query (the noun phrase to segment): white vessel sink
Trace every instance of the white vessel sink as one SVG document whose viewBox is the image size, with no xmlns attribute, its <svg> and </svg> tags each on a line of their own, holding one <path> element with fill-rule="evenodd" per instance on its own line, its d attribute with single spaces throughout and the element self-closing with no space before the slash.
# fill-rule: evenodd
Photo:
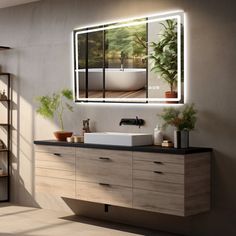
<svg viewBox="0 0 236 236">
<path fill-rule="evenodd" d="M 91 144 L 109 145 L 124 146 L 137 146 L 152 145 L 153 143 L 153 138 L 152 134 L 138 133 L 129 133 L 109 132 L 96 132 L 94 133 L 85 133 L 84 136 L 84 143 Z"/>
</svg>

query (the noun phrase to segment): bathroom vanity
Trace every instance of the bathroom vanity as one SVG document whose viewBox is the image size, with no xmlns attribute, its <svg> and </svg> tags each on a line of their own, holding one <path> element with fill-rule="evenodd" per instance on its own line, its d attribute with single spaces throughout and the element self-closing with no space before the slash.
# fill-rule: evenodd
<svg viewBox="0 0 236 236">
<path fill-rule="evenodd" d="M 56 141 L 35 141 L 35 188 L 36 194 L 45 192 L 64 197 L 105 204 L 174 215 L 181 216 L 188 216 L 208 211 L 210 207 L 211 158 L 211 148 L 191 148 L 185 149 L 163 148 L 155 146 L 129 147 L 60 142 Z"/>
</svg>

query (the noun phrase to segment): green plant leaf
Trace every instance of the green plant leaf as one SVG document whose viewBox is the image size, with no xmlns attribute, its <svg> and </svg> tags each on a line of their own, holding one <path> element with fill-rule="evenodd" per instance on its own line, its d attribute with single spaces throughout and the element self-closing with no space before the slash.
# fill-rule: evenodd
<svg viewBox="0 0 236 236">
<path fill-rule="evenodd" d="M 63 96 L 69 100 L 73 100 L 73 94 L 72 90 L 67 89 L 63 89 L 61 93 L 62 93 Z"/>
<path fill-rule="evenodd" d="M 159 38 L 157 42 L 150 42 L 149 44 L 153 51 L 148 57 L 153 61 L 153 68 L 150 69 L 160 75 L 161 78 L 165 80 L 169 85 L 172 90 L 172 85 L 177 83 L 178 71 L 178 46 L 177 21 L 173 19 L 174 20 L 167 20 L 163 23 L 160 23 L 163 29 L 159 35 Z M 181 65 L 183 65 L 183 45 L 182 41 L 181 54 Z M 181 78 L 183 78 L 183 66 L 181 68 Z M 183 39 L 183 37 L 181 33 L 181 38 L 183 42 Z"/>
<path fill-rule="evenodd" d="M 45 118 L 52 119 L 53 119 L 55 116 L 60 124 L 61 130 L 63 130 L 64 129 L 63 114 L 65 110 L 65 106 L 69 111 L 73 112 L 73 106 L 67 102 L 66 103 L 65 99 L 71 101 L 73 100 L 73 94 L 72 90 L 66 89 L 61 90 L 63 91 L 53 93 L 51 96 L 48 95 L 36 97 L 36 101 L 39 105 L 39 106 L 36 111 L 39 114 Z"/>
<path fill-rule="evenodd" d="M 53 119 L 54 115 L 54 112 L 55 110 L 52 104 L 53 104 L 53 101 L 51 97 L 47 96 L 40 96 L 36 98 L 36 101 L 40 103 L 40 105 L 36 111 L 37 113 L 41 115 L 45 118 Z"/>
<path fill-rule="evenodd" d="M 166 128 L 168 126 L 172 126 L 176 127 L 177 130 L 189 130 L 187 131 L 194 130 L 197 119 L 197 111 L 195 108 L 194 104 L 189 104 L 191 105 L 186 104 L 182 109 L 175 108 L 169 107 L 171 108 L 165 108 L 161 114 L 159 115 L 164 122 L 163 127 L 164 128 Z"/>
</svg>

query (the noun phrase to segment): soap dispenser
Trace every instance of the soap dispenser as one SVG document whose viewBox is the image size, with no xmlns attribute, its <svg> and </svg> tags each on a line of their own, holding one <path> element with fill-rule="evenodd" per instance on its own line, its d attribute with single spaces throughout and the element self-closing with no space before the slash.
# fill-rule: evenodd
<svg viewBox="0 0 236 236">
<path fill-rule="evenodd" d="M 158 124 L 154 130 L 154 145 L 161 146 L 163 141 L 163 134 L 161 130 L 161 128 L 159 128 Z"/>
</svg>

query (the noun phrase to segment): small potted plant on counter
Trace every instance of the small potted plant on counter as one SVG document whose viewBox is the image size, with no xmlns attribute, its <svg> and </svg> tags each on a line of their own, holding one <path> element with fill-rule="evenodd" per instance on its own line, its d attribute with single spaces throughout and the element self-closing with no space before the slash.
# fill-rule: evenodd
<svg viewBox="0 0 236 236">
<path fill-rule="evenodd" d="M 73 94 L 71 90 L 67 89 L 64 89 L 56 93 L 53 93 L 50 97 L 49 95 L 36 97 L 36 101 L 40 104 L 36 112 L 45 118 L 51 119 L 55 118 L 58 120 L 60 127 L 61 130 L 53 133 L 58 141 L 66 141 L 66 138 L 72 136 L 73 132 L 65 131 L 64 128 L 63 113 L 67 110 L 71 112 L 73 112 L 73 108 L 71 104 L 70 103 L 73 99 Z"/>
<path fill-rule="evenodd" d="M 178 38 L 177 31 L 177 20 L 167 20 L 161 24 L 164 28 L 159 37 L 159 42 L 151 42 L 150 46 L 153 50 L 150 55 L 149 58 L 152 60 L 153 64 L 151 71 L 153 71 L 159 75 L 161 79 L 165 80 L 169 84 L 170 90 L 165 92 L 165 98 L 177 98 L 177 94 L 176 90 L 178 77 L 178 43 L 177 36 Z M 182 65 L 181 71 L 181 76 L 183 79 L 183 66 Z M 181 55 L 181 66 L 183 63 L 183 57 Z M 181 54 L 183 55 L 183 46 L 181 48 Z M 175 103 L 173 102 L 166 102 L 169 103 Z"/>
<path fill-rule="evenodd" d="M 188 148 L 189 146 L 189 131 L 194 130 L 197 118 L 196 116 L 197 112 L 193 104 L 190 105 L 184 105 L 182 109 L 174 108 L 165 108 L 160 116 L 163 120 L 164 122 L 163 126 L 164 128 L 168 126 L 173 126 L 177 129 L 174 132 L 174 147 L 177 148 Z"/>
</svg>

